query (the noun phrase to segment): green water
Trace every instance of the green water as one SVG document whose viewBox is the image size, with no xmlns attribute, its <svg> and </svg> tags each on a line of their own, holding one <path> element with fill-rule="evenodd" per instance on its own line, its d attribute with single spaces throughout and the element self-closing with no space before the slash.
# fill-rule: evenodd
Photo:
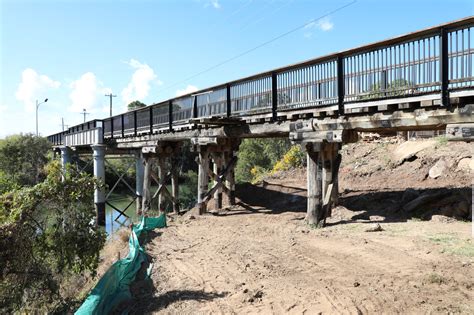
<svg viewBox="0 0 474 315">
<path fill-rule="evenodd" d="M 136 202 L 133 197 L 128 195 L 122 194 L 112 193 L 107 202 L 111 204 L 122 211 L 131 203 L 133 203 L 124 212 L 129 218 L 122 215 L 112 207 L 106 203 L 106 231 L 108 235 L 111 235 L 122 226 L 129 226 L 133 222 L 137 222 L 136 207 Z"/>
<path fill-rule="evenodd" d="M 106 231 L 108 235 L 112 235 L 116 231 L 123 226 L 128 227 L 132 223 L 136 223 L 139 219 L 136 213 L 136 201 L 130 194 L 120 193 L 112 193 L 109 197 L 108 202 L 125 213 L 128 217 L 128 218 L 121 214 L 108 204 L 106 204 Z M 191 193 L 190 188 L 186 185 L 181 184 L 179 187 L 179 196 L 182 197 Z M 153 200 L 152 209 L 157 209 L 157 198 Z M 154 194 L 158 187 L 154 185 L 151 189 L 152 196 Z M 184 209 L 192 204 L 183 204 Z M 171 186 L 167 186 L 167 190 L 171 192 Z M 169 207 L 166 211 L 170 211 Z"/>
</svg>

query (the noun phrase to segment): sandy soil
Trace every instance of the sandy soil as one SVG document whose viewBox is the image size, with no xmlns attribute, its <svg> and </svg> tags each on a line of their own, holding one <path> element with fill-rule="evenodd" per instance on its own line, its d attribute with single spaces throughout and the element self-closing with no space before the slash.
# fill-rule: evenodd
<svg viewBox="0 0 474 315">
<path fill-rule="evenodd" d="M 380 155 L 391 151 L 376 144 L 371 144 L 363 148 L 345 147 L 343 169 L 353 169 L 341 176 L 341 205 L 334 210 L 326 229 L 311 229 L 304 223 L 306 190 L 304 171 L 295 171 L 270 178 L 261 184 L 239 186 L 238 193 L 241 200 L 239 205 L 214 214 L 199 216 L 188 213 L 183 216 L 171 218 L 169 226 L 146 245 L 154 264 L 152 277 L 154 289 L 137 300 L 134 307 L 136 313 L 188 314 L 207 313 L 352 314 L 397 313 L 411 314 L 428 313 L 474 313 L 474 248 L 471 223 L 437 215 L 436 211 L 426 210 L 429 216 L 420 216 L 402 211 L 406 197 L 405 188 L 414 188 L 416 194 L 433 191 L 445 199 L 451 200 L 451 207 L 458 207 L 457 201 L 465 196 L 471 198 L 471 189 L 465 188 L 470 178 L 469 172 L 456 171 L 456 161 L 450 166 L 452 170 L 436 180 L 427 177 L 425 173 L 436 160 L 429 152 L 419 153 L 417 158 L 396 166 L 386 158 L 384 167 L 379 167 Z M 452 153 L 455 160 L 467 149 L 464 158 L 471 156 L 469 147 L 446 144 L 444 158 Z M 387 179 L 387 173 L 405 170 L 401 179 Z M 384 230 L 377 232 L 365 232 L 377 222 Z M 358 161 L 364 165 L 378 164 L 355 172 Z M 441 202 L 442 206 L 428 204 L 430 209 L 445 210 L 446 205 Z M 416 172 L 408 163 L 421 163 Z M 426 153 L 430 160 L 422 157 Z"/>
</svg>

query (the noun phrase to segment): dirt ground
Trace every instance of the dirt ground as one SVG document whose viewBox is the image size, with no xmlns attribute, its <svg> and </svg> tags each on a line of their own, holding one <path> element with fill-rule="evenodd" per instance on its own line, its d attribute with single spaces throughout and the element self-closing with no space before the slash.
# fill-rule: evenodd
<svg viewBox="0 0 474 315">
<path fill-rule="evenodd" d="M 400 145 L 394 142 L 355 144 L 344 147 L 340 183 L 340 203 L 323 229 L 310 229 L 304 222 L 306 206 L 306 182 L 304 170 L 291 171 L 271 177 L 258 185 L 238 186 L 239 205 L 211 214 L 200 216 L 190 213 L 170 219 L 169 225 L 148 242 L 146 249 L 153 261 L 154 267 L 152 277 L 154 289 L 136 302 L 134 308 L 135 313 L 185 314 L 230 313 L 320 314 L 429 313 L 474 313 L 474 250 L 472 223 L 452 218 L 472 217 L 472 179 L 467 159 L 472 159 L 472 145 L 462 143 L 450 144 L 435 142 L 401 162 L 396 153 Z M 430 169 L 440 160 L 446 162 L 442 174 L 435 178 L 429 177 Z M 423 197 L 415 208 L 406 206 L 421 196 L 435 196 L 431 199 Z M 383 230 L 376 232 L 365 231 L 378 223 Z"/>
</svg>

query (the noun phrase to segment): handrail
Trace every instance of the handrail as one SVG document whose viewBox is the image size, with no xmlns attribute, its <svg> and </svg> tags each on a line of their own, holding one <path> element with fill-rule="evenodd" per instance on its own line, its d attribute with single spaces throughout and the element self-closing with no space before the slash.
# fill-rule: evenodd
<svg viewBox="0 0 474 315">
<path fill-rule="evenodd" d="M 449 101 L 448 90 L 474 87 L 474 68 L 472 64 L 474 59 L 474 16 L 466 18 L 380 41 L 282 67 L 202 89 L 196 92 L 184 95 L 104 119 L 104 136 L 109 137 L 122 137 L 146 133 L 152 133 L 158 130 L 172 130 L 174 125 L 187 123 L 188 119 L 213 115 L 226 116 L 251 115 L 257 113 L 268 113 L 277 119 L 277 112 L 286 110 L 337 105 L 339 114 L 344 115 L 344 104 L 362 101 L 373 100 L 402 95 L 419 95 L 429 93 L 440 93 L 442 105 L 447 106 Z M 76 132 L 84 129 L 84 123 L 70 128 L 67 132 Z M 57 141 L 62 132 L 51 136 Z"/>
</svg>

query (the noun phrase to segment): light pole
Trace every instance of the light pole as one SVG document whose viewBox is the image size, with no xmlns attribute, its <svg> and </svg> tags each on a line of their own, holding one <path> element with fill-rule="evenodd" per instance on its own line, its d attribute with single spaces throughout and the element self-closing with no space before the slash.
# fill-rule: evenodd
<svg viewBox="0 0 474 315">
<path fill-rule="evenodd" d="M 48 100 L 48 98 L 46 98 L 43 102 L 39 103 L 38 104 L 38 100 L 36 100 L 36 136 L 39 136 L 38 127 L 38 111 L 39 105 L 40 105 L 47 102 Z"/>
</svg>

